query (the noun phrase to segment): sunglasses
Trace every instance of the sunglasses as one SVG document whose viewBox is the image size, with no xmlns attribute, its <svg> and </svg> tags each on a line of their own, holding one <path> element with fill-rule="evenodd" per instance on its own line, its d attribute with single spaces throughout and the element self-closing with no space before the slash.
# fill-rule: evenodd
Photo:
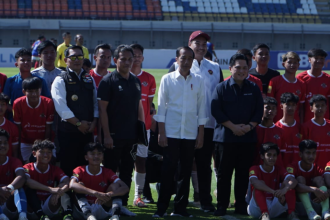
<svg viewBox="0 0 330 220">
<path fill-rule="evenodd" d="M 77 56 L 73 55 L 68 57 L 66 58 L 68 58 L 73 61 L 74 61 L 78 59 L 79 60 L 83 60 L 84 58 L 84 56 L 83 55 L 79 55 Z"/>
</svg>

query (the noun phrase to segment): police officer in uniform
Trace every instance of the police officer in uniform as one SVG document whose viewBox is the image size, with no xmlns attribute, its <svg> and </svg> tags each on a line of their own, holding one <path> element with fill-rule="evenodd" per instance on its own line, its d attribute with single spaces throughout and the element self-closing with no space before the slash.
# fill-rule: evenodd
<svg viewBox="0 0 330 220">
<path fill-rule="evenodd" d="M 86 144 L 93 141 L 93 132 L 99 118 L 98 108 L 96 86 L 92 77 L 82 69 L 84 56 L 82 48 L 79 46 L 71 46 L 64 53 L 67 66 L 66 71 L 62 71 L 60 75 L 56 77 L 52 85 L 51 91 L 56 111 L 59 115 L 57 131 L 60 149 L 60 167 L 66 174 L 71 176 L 73 169 L 78 166 L 86 164 L 86 160 L 84 158 L 84 153 L 83 149 Z"/>
</svg>

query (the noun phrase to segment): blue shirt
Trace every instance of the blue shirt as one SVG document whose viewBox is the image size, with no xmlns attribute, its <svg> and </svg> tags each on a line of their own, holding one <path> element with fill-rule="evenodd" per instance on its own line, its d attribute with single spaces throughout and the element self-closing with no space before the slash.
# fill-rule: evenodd
<svg viewBox="0 0 330 220">
<path fill-rule="evenodd" d="M 20 73 L 7 79 L 3 92 L 5 94 L 9 96 L 11 103 L 12 106 L 14 102 L 17 98 L 24 96 L 23 92 L 22 91 L 22 84 L 23 80 L 20 74 Z M 50 92 L 47 87 L 47 85 L 44 79 L 36 75 L 32 74 L 31 73 L 31 77 L 37 77 L 41 79 L 42 81 L 42 86 L 41 95 L 46 97 L 51 98 L 51 96 Z"/>
<path fill-rule="evenodd" d="M 231 78 L 217 85 L 212 97 L 211 106 L 211 112 L 216 121 L 216 127 L 214 131 L 214 135 L 213 140 L 217 142 L 226 143 L 240 143 L 244 142 L 249 143 L 257 142 L 256 128 L 242 136 L 237 136 L 228 128 L 221 124 L 227 121 L 230 121 L 234 124 L 247 124 L 250 122 L 255 122 L 260 123 L 263 115 L 263 98 L 259 87 L 254 83 L 245 79 L 241 88 L 238 84 L 237 85 L 232 76 Z"/>
</svg>

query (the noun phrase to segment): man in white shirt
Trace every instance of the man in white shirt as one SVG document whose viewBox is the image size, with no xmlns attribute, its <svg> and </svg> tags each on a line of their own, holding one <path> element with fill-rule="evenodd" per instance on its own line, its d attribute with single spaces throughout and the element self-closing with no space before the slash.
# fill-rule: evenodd
<svg viewBox="0 0 330 220">
<path fill-rule="evenodd" d="M 162 176 L 161 180 L 157 210 L 153 217 L 165 217 L 171 196 L 172 188 L 172 182 L 176 172 L 178 171 L 178 175 L 176 176 L 177 186 L 176 196 L 174 200 L 174 210 L 171 216 L 176 216 L 193 217 L 186 210 L 189 195 L 190 177 L 195 149 L 199 149 L 203 147 L 204 127 L 208 119 L 206 115 L 205 106 L 205 94 L 204 83 L 202 77 L 189 71 L 194 59 L 194 53 L 192 49 L 188 47 L 179 47 L 176 53 L 176 60 L 178 64 L 178 69 L 163 76 L 161 82 L 158 94 L 158 114 L 154 116 L 155 120 L 159 122 L 159 145 L 164 148 Z"/>
</svg>

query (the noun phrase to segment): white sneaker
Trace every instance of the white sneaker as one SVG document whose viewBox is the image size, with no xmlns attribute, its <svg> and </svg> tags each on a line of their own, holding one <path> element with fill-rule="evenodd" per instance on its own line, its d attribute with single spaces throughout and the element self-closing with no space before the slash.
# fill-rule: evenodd
<svg viewBox="0 0 330 220">
<path fill-rule="evenodd" d="M 0 220 L 9 220 L 9 218 L 4 214 L 0 214 Z"/>
<path fill-rule="evenodd" d="M 87 220 L 97 220 L 96 217 L 91 214 L 89 216 L 88 214 Z"/>
<path fill-rule="evenodd" d="M 19 216 L 18 220 L 28 220 L 28 219 L 25 212 L 21 212 L 19 215 Z"/>
<path fill-rule="evenodd" d="M 323 214 L 322 212 L 323 218 L 325 220 L 330 220 L 330 213 L 328 209 L 327 212 L 326 210 Z"/>
<path fill-rule="evenodd" d="M 309 219 L 310 220 L 321 220 L 322 219 L 320 215 L 318 215 L 315 211 L 311 211 L 307 214 Z"/>
<path fill-rule="evenodd" d="M 122 206 L 121 209 L 121 214 L 125 216 L 129 216 L 132 217 L 136 216 L 136 214 L 128 210 L 126 207 Z"/>
<path fill-rule="evenodd" d="M 119 216 L 118 215 L 114 215 L 108 220 L 119 220 Z"/>
</svg>

